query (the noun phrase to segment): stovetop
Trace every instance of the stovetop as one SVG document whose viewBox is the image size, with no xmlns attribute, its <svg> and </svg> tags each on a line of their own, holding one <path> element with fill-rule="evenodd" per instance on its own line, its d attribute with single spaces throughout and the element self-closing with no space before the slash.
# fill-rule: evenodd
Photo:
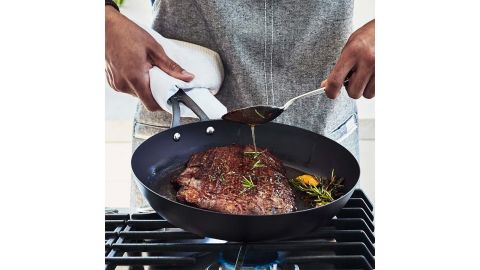
<svg viewBox="0 0 480 270">
<path fill-rule="evenodd" d="M 215 269 L 253 269 L 257 270 L 270 269 L 302 269 L 375 269 L 375 247 L 373 206 L 361 189 L 356 189 L 345 207 L 327 225 L 320 228 L 306 237 L 298 238 L 290 240 L 249 243 L 228 242 L 201 237 L 173 226 L 156 213 L 142 214 L 115 213 L 105 215 L 105 269 L 176 269 L 180 270 Z"/>
</svg>

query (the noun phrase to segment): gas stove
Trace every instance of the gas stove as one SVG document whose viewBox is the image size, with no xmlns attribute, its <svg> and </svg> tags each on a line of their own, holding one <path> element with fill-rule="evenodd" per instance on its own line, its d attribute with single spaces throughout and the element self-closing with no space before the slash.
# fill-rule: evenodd
<svg viewBox="0 0 480 270">
<path fill-rule="evenodd" d="M 209 238 L 204 238 L 175 227 L 156 213 L 138 213 L 130 214 L 119 211 L 106 211 L 105 218 L 105 269 L 155 269 L 200 270 L 253 269 L 257 270 L 330 269 L 375 269 L 375 247 L 373 206 L 362 190 L 357 189 L 343 209 L 325 226 L 319 228 L 307 236 L 290 240 L 247 243 L 228 242 Z"/>
</svg>

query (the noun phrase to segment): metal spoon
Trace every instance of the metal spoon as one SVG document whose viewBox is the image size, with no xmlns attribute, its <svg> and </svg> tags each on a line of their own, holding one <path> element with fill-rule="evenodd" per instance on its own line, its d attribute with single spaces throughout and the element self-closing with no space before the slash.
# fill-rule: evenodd
<svg viewBox="0 0 480 270">
<path fill-rule="evenodd" d="M 296 100 L 300 98 L 311 96 L 320 93 L 324 93 L 325 87 L 323 87 L 318 89 L 305 93 L 289 100 L 281 107 L 269 105 L 260 105 L 248 107 L 243 108 L 231 111 L 222 116 L 222 119 L 225 120 L 247 124 L 252 125 L 263 124 L 272 121 L 285 111 Z M 346 87 L 348 83 L 348 79 L 343 82 Z"/>
</svg>

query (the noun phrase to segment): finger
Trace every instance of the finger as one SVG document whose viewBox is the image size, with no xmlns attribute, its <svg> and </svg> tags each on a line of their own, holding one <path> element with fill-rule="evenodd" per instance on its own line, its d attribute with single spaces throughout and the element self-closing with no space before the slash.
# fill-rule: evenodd
<svg viewBox="0 0 480 270">
<path fill-rule="evenodd" d="M 107 81 L 111 88 L 113 88 L 113 81 L 111 77 L 111 76 L 107 70 L 107 68 L 105 68 L 105 74 Z"/>
<path fill-rule="evenodd" d="M 134 90 L 130 91 L 124 91 L 121 93 L 125 93 L 130 95 L 134 97 L 138 97 L 138 96 Z"/>
<path fill-rule="evenodd" d="M 356 99 L 360 98 L 362 96 L 365 89 L 370 79 L 371 75 L 371 71 L 365 67 L 361 66 L 361 67 L 357 68 L 355 72 L 350 76 L 347 89 L 348 94 L 351 98 Z"/>
<path fill-rule="evenodd" d="M 341 54 L 339 59 L 331 72 L 328 77 L 325 86 L 325 91 L 327 96 L 332 99 L 336 98 L 339 95 L 343 82 L 353 67 L 355 62 L 355 57 L 350 56 L 350 52 L 346 51 Z"/>
<path fill-rule="evenodd" d="M 320 88 L 325 87 L 327 80 L 326 79 L 322 81 L 320 87 L 322 87 Z"/>
<path fill-rule="evenodd" d="M 110 86 L 113 90 L 121 92 L 117 86 L 114 79 L 111 69 L 107 64 L 105 70 L 107 76 L 107 80 Z"/>
<path fill-rule="evenodd" d="M 158 104 L 155 100 L 151 92 L 150 87 L 149 77 L 148 73 L 145 73 L 139 76 L 133 77 L 129 80 L 129 84 L 131 85 L 132 89 L 134 89 L 136 96 L 138 96 L 146 108 L 150 111 L 155 111 L 160 110 L 160 106 Z"/>
<path fill-rule="evenodd" d="M 112 75 L 112 80 L 113 88 L 115 91 L 123 93 L 131 94 L 133 93 L 133 89 L 131 85 L 126 80 L 122 78 L 118 78 L 118 76 L 114 77 Z"/>
<path fill-rule="evenodd" d="M 368 99 L 370 99 L 374 97 L 375 95 L 375 75 L 372 75 L 367 85 L 363 94 L 364 97 Z"/>
<path fill-rule="evenodd" d="M 153 47 L 150 53 L 154 65 L 158 67 L 169 75 L 175 78 L 188 82 L 194 79 L 194 75 L 190 73 L 185 70 L 179 65 L 168 57 L 165 52 L 161 45 L 155 42 L 154 43 Z"/>
</svg>

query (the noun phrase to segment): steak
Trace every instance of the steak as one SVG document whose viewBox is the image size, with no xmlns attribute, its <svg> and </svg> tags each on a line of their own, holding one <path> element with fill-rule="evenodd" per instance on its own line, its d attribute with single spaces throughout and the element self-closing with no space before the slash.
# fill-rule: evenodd
<svg viewBox="0 0 480 270">
<path fill-rule="evenodd" d="M 215 147 L 193 155 L 187 164 L 186 169 L 172 182 L 180 188 L 176 194 L 178 200 L 201 208 L 232 214 L 261 215 L 287 213 L 294 210 L 294 195 L 287 178 L 285 169 L 282 162 L 265 149 L 257 149 L 257 154 L 253 153 L 253 146 L 230 145 L 232 146 Z M 245 185 L 250 181 L 255 186 Z"/>
</svg>

